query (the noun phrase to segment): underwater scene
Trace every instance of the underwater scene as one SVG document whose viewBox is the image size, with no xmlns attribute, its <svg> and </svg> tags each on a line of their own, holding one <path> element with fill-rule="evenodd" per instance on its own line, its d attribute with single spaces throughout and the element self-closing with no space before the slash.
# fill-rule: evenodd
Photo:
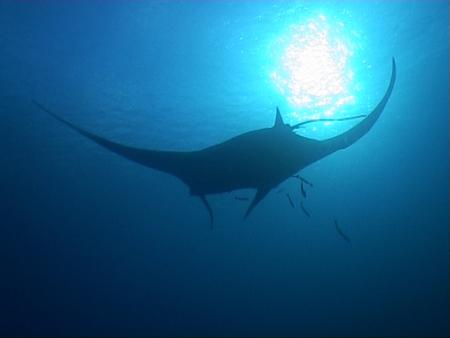
<svg viewBox="0 0 450 338">
<path fill-rule="evenodd" d="M 446 0 L 347 1 L 195 0 L 137 1 L 1 0 L 0 5 L 0 183 L 0 336 L 229 336 L 322 337 L 326 336 L 443 337 L 449 336 L 449 169 L 448 4 Z"/>
</svg>

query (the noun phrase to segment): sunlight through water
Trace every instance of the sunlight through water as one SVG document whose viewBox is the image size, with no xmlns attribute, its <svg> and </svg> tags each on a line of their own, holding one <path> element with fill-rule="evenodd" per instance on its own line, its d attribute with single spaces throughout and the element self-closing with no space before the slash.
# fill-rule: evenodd
<svg viewBox="0 0 450 338">
<path fill-rule="evenodd" d="M 341 22 L 331 24 L 325 15 L 319 15 L 300 24 L 292 25 L 288 34 L 281 39 L 281 49 L 277 68 L 270 74 L 272 79 L 279 90 L 286 98 L 289 104 L 294 110 L 292 117 L 297 120 L 314 119 L 324 117 L 333 117 L 338 109 L 346 105 L 351 105 L 355 103 L 355 98 L 352 94 L 350 88 L 354 75 L 349 62 L 353 53 L 350 43 L 344 39 L 342 32 L 345 25 Z"/>
</svg>

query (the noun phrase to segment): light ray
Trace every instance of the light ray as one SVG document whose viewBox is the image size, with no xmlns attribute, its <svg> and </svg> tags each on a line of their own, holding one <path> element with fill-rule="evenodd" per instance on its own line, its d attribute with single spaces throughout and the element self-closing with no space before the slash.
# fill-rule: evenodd
<svg viewBox="0 0 450 338">
<path fill-rule="evenodd" d="M 353 53 L 346 40 L 336 32 L 342 31 L 344 25 L 341 21 L 333 27 L 323 14 L 309 20 L 305 23 L 292 26 L 287 42 L 280 56 L 278 68 L 271 73 L 271 77 L 280 92 L 286 96 L 287 100 L 292 107 L 300 112 L 308 110 L 308 115 L 297 112 L 292 114 L 293 118 L 310 118 L 314 115 L 318 117 L 331 117 L 343 106 L 355 103 L 355 98 L 350 89 L 350 85 L 353 79 L 353 73 L 349 61 Z"/>
</svg>

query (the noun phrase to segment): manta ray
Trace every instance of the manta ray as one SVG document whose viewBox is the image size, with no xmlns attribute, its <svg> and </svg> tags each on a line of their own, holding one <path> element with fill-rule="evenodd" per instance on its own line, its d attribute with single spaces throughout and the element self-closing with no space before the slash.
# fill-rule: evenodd
<svg viewBox="0 0 450 338">
<path fill-rule="evenodd" d="M 57 120 L 104 148 L 125 158 L 150 168 L 174 175 L 187 185 L 192 196 L 196 196 L 201 199 L 209 213 L 211 226 L 213 222 L 213 212 L 206 198 L 207 195 L 228 192 L 240 189 L 256 189 L 256 193 L 249 205 L 244 217 L 245 220 L 252 211 L 271 190 L 306 167 L 339 150 L 347 148 L 363 136 L 368 133 L 380 116 L 390 97 L 394 87 L 396 76 L 396 68 L 395 59 L 392 59 L 392 71 L 389 85 L 383 97 L 371 113 L 357 117 L 365 117 L 346 132 L 325 140 L 318 140 L 298 135 L 295 130 L 304 124 L 317 121 L 332 120 L 345 120 L 350 118 L 336 119 L 322 119 L 303 122 L 292 126 L 284 123 L 280 112 L 277 106 L 275 121 L 272 127 L 260 129 L 244 133 L 218 144 L 197 151 L 167 151 L 147 149 L 129 146 L 112 141 L 85 130 L 68 121 L 41 104 L 34 101 L 37 106 Z"/>
</svg>

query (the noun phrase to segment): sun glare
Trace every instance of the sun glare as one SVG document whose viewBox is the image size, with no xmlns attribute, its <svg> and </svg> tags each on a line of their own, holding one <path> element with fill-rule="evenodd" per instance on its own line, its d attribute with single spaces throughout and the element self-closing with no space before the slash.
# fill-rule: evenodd
<svg viewBox="0 0 450 338">
<path fill-rule="evenodd" d="M 353 78 L 353 74 L 349 64 L 349 59 L 352 55 L 352 51 L 347 43 L 337 34 L 332 34 L 343 28 L 343 24 L 339 23 L 333 33 L 331 25 L 323 14 L 319 16 L 304 23 L 292 26 L 291 30 L 284 44 L 279 60 L 278 69 L 271 73 L 271 78 L 283 95 L 285 95 L 290 105 L 298 111 L 294 113 L 294 117 L 300 118 L 300 114 L 305 118 L 305 114 L 310 118 L 331 117 L 341 106 L 354 103 L 355 99 L 348 88 Z M 310 111 L 306 114 L 300 112 L 306 109 Z"/>
</svg>

